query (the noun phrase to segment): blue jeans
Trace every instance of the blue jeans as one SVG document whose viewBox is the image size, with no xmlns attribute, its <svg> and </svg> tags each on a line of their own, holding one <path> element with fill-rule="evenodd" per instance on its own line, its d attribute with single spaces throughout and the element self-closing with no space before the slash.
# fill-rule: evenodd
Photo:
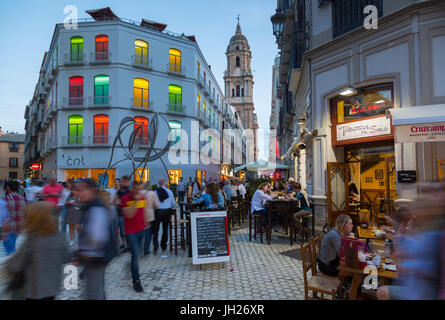
<svg viewBox="0 0 445 320">
<path fill-rule="evenodd" d="M 65 234 L 67 229 L 67 224 L 65 222 L 66 215 L 67 209 L 66 207 L 63 207 L 60 213 L 61 227 L 61 232 Z"/>
<path fill-rule="evenodd" d="M 184 199 L 185 191 L 178 191 L 178 202 L 184 202 Z"/>
<path fill-rule="evenodd" d="M 151 224 L 150 227 L 148 229 L 144 230 L 144 255 L 146 255 L 150 253 L 150 248 L 152 240 L 152 235 Z"/>
<path fill-rule="evenodd" d="M 4 245 L 7 255 L 9 255 L 15 252 L 16 250 L 16 246 L 17 234 L 15 233 L 10 233 L 9 232 L 8 237 L 5 241 L 4 239 Z"/>
<path fill-rule="evenodd" d="M 123 216 L 118 216 L 117 223 L 118 221 L 118 230 L 121 237 L 121 238 L 124 237 L 124 220 Z M 123 246 L 123 243 L 122 244 Z"/>
<path fill-rule="evenodd" d="M 137 233 L 132 234 L 128 234 L 125 236 L 127 244 L 130 250 L 131 256 L 131 272 L 133 281 L 139 280 L 139 266 L 138 264 L 140 252 L 145 233 L 145 230 L 144 230 Z"/>
</svg>

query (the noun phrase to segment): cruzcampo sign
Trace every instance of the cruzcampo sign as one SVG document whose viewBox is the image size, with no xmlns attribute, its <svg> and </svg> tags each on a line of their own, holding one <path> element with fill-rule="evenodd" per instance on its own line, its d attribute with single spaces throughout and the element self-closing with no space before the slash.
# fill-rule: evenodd
<svg viewBox="0 0 445 320">
<path fill-rule="evenodd" d="M 401 143 L 418 142 L 426 142 L 445 141 L 445 122 L 437 122 L 435 123 L 422 124 L 402 125 L 396 126 L 395 133 L 395 142 Z"/>
</svg>

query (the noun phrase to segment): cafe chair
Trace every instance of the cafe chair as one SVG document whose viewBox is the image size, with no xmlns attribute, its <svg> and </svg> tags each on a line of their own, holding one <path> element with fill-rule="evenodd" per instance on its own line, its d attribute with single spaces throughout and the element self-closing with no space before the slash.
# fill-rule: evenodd
<svg viewBox="0 0 445 320">
<path fill-rule="evenodd" d="M 242 201 L 241 197 L 232 197 L 230 201 L 228 201 L 230 214 L 231 217 L 232 227 L 235 227 L 236 222 L 238 222 L 238 226 L 239 224 L 240 228 L 243 221 L 242 214 Z"/>
<path fill-rule="evenodd" d="M 317 267 L 317 263 L 320 251 L 322 240 L 322 236 L 320 235 L 316 237 L 311 239 L 310 244 L 311 242 L 312 250 L 313 262 Z"/>
<path fill-rule="evenodd" d="M 305 300 L 329 300 L 323 296 L 327 295 L 332 297 L 332 301 L 336 299 L 336 294 L 341 282 L 336 278 L 326 277 L 318 273 L 314 262 L 312 249 L 312 245 L 313 244 L 309 243 L 301 246 L 301 252 L 303 272 L 304 282 L 305 296 Z M 309 270 L 311 270 L 311 276 L 309 279 L 308 276 Z M 312 292 L 312 296 L 308 295 L 310 290 Z"/>
<path fill-rule="evenodd" d="M 292 217 L 291 223 L 292 223 L 291 227 L 294 231 L 293 230 L 294 241 L 298 240 L 297 239 L 297 236 L 299 236 L 301 240 L 301 243 L 304 243 L 308 241 L 310 231 L 308 225 L 309 227 L 309 219 L 312 219 L 312 214 L 308 214 L 310 215 L 298 216 L 297 217 L 297 221 L 295 221 L 292 216 L 291 219 Z"/>
</svg>

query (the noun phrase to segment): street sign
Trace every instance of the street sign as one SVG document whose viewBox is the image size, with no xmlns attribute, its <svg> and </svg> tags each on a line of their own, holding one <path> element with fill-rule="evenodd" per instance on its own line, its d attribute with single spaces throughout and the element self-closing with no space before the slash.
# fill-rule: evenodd
<svg viewBox="0 0 445 320">
<path fill-rule="evenodd" d="M 217 211 L 213 212 L 191 212 L 191 229 L 192 251 L 192 261 L 193 265 L 224 262 L 230 261 L 227 221 L 227 211 Z"/>
<path fill-rule="evenodd" d="M 34 163 L 33 165 L 32 163 L 31 169 L 35 170 L 39 170 L 40 166 L 38 163 Z"/>
</svg>

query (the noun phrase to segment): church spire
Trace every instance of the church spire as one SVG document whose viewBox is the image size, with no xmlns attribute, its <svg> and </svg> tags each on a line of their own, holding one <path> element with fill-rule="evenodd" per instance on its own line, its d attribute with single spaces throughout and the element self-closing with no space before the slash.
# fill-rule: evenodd
<svg viewBox="0 0 445 320">
<path fill-rule="evenodd" d="M 238 21 L 236 29 L 236 34 L 240 34 L 242 33 L 240 23 L 240 16 L 238 13 L 237 19 Z"/>
</svg>

